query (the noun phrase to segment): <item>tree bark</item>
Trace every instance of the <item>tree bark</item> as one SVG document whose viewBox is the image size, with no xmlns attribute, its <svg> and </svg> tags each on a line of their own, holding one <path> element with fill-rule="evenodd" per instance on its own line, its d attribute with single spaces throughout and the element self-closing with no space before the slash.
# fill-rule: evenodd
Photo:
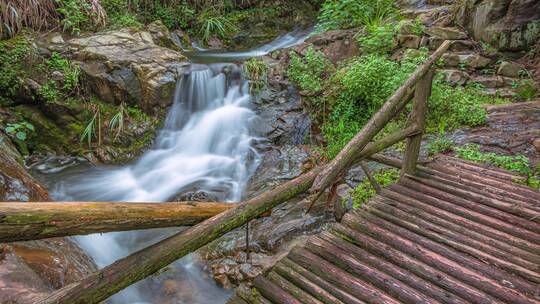
<svg viewBox="0 0 540 304">
<path fill-rule="evenodd" d="M 46 238 L 116 231 L 123 231 L 154 228 L 180 226 L 191 226 L 233 207 L 235 203 L 186 202 L 178 203 L 122 203 L 66 202 L 38 202 L 36 203 L 0 203 L 0 242 L 9 242 L 41 239 Z"/>
</svg>

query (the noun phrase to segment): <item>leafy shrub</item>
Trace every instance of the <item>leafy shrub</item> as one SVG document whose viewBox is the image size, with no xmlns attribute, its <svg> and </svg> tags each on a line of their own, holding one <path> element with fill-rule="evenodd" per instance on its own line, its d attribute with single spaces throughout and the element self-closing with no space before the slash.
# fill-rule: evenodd
<svg viewBox="0 0 540 304">
<path fill-rule="evenodd" d="M 48 60 L 38 66 L 38 70 L 48 76 L 54 73 L 59 73 L 63 79 L 59 80 L 49 79 L 39 89 L 38 93 L 46 102 L 51 103 L 58 101 L 62 98 L 74 95 L 77 91 L 79 87 L 80 77 L 81 72 L 80 67 L 69 60 L 54 52 Z"/>
<path fill-rule="evenodd" d="M 21 35 L 8 40 L 0 41 L 0 95 L 7 97 L 12 97 L 18 92 L 20 85 L 18 77 L 23 73 L 23 59 L 30 53 L 30 42 L 24 37 Z"/>
<path fill-rule="evenodd" d="M 323 79 L 333 67 L 331 62 L 325 57 L 323 53 L 314 49 L 313 46 L 309 46 L 304 57 L 301 57 L 294 52 L 290 52 L 290 61 L 287 73 L 288 77 L 302 90 L 315 93 L 321 91 L 323 86 Z"/>
<path fill-rule="evenodd" d="M 256 58 L 252 58 L 244 63 L 244 69 L 246 73 L 247 77 L 250 81 L 250 89 L 253 93 L 257 93 L 261 91 L 265 87 L 267 83 L 268 67 L 266 63 L 262 59 Z"/>
<path fill-rule="evenodd" d="M 370 198 L 376 194 L 375 190 L 367 178 L 366 178 L 353 190 L 351 194 L 353 201 L 353 207 L 358 208 L 369 201 Z M 373 174 L 374 178 L 382 189 L 392 184 L 396 183 L 399 179 L 399 170 L 395 169 L 389 169 L 385 170 L 382 170 Z"/>
<path fill-rule="evenodd" d="M 443 153 L 451 151 L 453 147 L 453 141 L 443 135 L 438 135 L 433 141 L 429 142 L 426 146 L 427 151 L 429 156 L 432 156 L 441 153 Z"/>
<path fill-rule="evenodd" d="M 239 30 L 235 24 L 228 19 L 223 17 L 216 11 L 212 9 L 207 9 L 200 14 L 197 18 L 197 23 L 199 30 L 199 34 L 203 42 L 207 42 L 210 37 L 215 36 L 221 38 L 225 38 L 233 33 L 237 32 Z"/>
<path fill-rule="evenodd" d="M 328 141 L 328 157 L 333 158 L 341 149 L 361 128 L 399 86 L 406 77 L 410 68 L 388 59 L 383 56 L 372 54 L 355 59 L 337 72 L 329 82 L 335 86 L 330 94 L 328 103 L 330 107 L 330 114 L 323 126 L 323 133 Z"/>
<path fill-rule="evenodd" d="M 395 1 L 391 0 L 326 0 L 321 7 L 319 18 L 319 26 L 322 30 L 343 29 L 358 27 L 373 22 L 373 20 L 382 20 L 394 17 L 397 13 L 395 5 Z"/>
<path fill-rule="evenodd" d="M 74 34 L 80 34 L 81 30 L 89 21 L 88 17 L 85 13 L 85 10 L 90 8 L 88 3 L 82 3 L 78 0 L 64 0 L 62 1 L 58 1 L 59 6 L 57 10 L 62 16 L 61 23 L 64 30 L 68 30 Z"/>
<path fill-rule="evenodd" d="M 438 78 L 433 81 L 432 94 L 429 100 L 429 106 L 427 115 L 428 119 L 427 125 L 428 131 L 433 131 L 439 128 L 441 121 L 444 121 L 447 130 L 452 130 L 462 126 L 477 126 L 485 123 L 488 114 L 482 106 L 484 104 L 492 103 L 492 98 L 483 95 L 480 89 L 471 85 L 464 87 L 452 87 L 440 78 Z"/>
<path fill-rule="evenodd" d="M 512 87 L 517 90 L 516 91 L 517 95 L 520 100 L 529 100 L 533 98 L 537 95 L 538 91 L 538 89 L 537 85 L 535 81 L 531 79 L 526 79 L 518 82 L 513 82 Z"/>
<path fill-rule="evenodd" d="M 387 54 L 395 48 L 397 44 L 395 40 L 396 33 L 396 29 L 394 25 L 390 24 L 384 25 L 369 27 L 367 36 L 359 36 L 357 40 L 360 46 L 363 51 L 369 54 L 375 53 L 380 54 Z"/>
<path fill-rule="evenodd" d="M 540 168 L 532 169 L 528 158 L 523 155 L 511 156 L 487 152 L 482 152 L 479 145 L 473 144 L 455 148 L 456 156 L 463 159 L 475 162 L 488 164 L 523 175 L 527 177 L 526 185 L 536 189 L 540 189 Z"/>
<path fill-rule="evenodd" d="M 5 128 L 4 131 L 9 135 L 19 140 L 24 141 L 28 138 L 27 132 L 34 132 L 35 130 L 34 126 L 30 123 L 26 122 L 20 122 L 18 123 L 8 123 Z"/>
</svg>

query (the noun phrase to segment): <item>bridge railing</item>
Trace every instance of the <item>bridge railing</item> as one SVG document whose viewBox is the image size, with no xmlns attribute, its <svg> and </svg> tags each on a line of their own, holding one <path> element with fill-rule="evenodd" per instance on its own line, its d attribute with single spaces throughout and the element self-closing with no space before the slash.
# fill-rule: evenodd
<svg viewBox="0 0 540 304">
<path fill-rule="evenodd" d="M 280 204 L 308 191 L 310 200 L 316 201 L 326 189 L 335 187 L 340 178 L 346 170 L 355 164 L 369 158 L 378 161 L 401 165 L 401 175 L 415 174 L 426 117 L 427 103 L 431 90 L 434 71 L 433 65 L 449 48 L 451 42 L 445 41 L 425 62 L 417 68 L 405 82 L 385 103 L 381 108 L 332 161 L 325 165 L 317 167 L 302 175 L 254 198 L 241 203 L 175 235 L 123 258 L 75 283 L 69 285 L 42 299 L 39 303 L 98 303 L 130 285 L 155 273 L 164 267 L 220 237 L 230 231 L 243 225 L 269 211 Z M 412 110 L 405 128 L 390 134 L 379 140 L 374 141 L 375 136 L 395 117 L 400 113 L 411 100 L 413 100 Z M 402 162 L 387 159 L 377 153 L 403 140 L 406 140 L 406 149 Z M 152 228 L 151 223 L 146 223 L 145 228 Z M 0 210 L 0 230 L 2 224 L 1 208 Z M 171 227 L 176 224 L 172 220 Z M 159 227 L 163 227 L 162 220 Z"/>
</svg>

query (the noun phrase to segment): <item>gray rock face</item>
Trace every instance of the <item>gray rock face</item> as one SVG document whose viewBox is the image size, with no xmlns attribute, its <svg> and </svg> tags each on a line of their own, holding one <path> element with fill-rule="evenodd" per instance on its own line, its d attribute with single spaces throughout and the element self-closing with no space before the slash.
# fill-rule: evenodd
<svg viewBox="0 0 540 304">
<path fill-rule="evenodd" d="M 540 34 L 540 2 L 536 0 L 466 0 L 460 5 L 456 16 L 456 20 L 458 24 L 466 28 L 475 39 L 490 43 L 502 51 L 526 51 L 536 42 Z"/>
<path fill-rule="evenodd" d="M 524 67 L 521 65 L 516 63 L 505 61 L 503 61 L 500 65 L 497 71 L 497 74 L 503 76 L 516 78 L 520 77 L 520 72 L 524 70 Z"/>
<path fill-rule="evenodd" d="M 64 41 L 58 33 L 46 40 L 45 47 L 52 51 L 59 51 L 77 61 L 81 61 L 81 66 L 88 88 L 102 100 L 115 104 L 123 102 L 137 105 L 148 112 L 153 112 L 155 106 L 163 108 L 171 104 L 177 77 L 184 65 L 185 57 L 179 52 L 161 45 L 172 47 L 167 29 L 157 24 L 151 24 L 144 30 L 138 30 L 129 28 L 93 34 L 85 37 L 78 37 Z"/>
<path fill-rule="evenodd" d="M 23 161 L 21 156 L 12 144 L 10 140 L 1 133 L 0 134 L 0 201 L 4 202 L 17 201 L 44 201 L 48 200 L 48 194 L 46 190 L 38 181 L 28 174 L 23 165 Z"/>
</svg>

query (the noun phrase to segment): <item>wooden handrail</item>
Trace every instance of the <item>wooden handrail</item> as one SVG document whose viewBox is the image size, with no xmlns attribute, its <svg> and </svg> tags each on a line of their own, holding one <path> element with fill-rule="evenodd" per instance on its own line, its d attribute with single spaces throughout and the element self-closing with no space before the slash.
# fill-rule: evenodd
<svg viewBox="0 0 540 304">
<path fill-rule="evenodd" d="M 388 122 L 398 114 L 402 104 L 400 103 L 404 98 L 428 72 L 432 66 L 448 49 L 450 45 L 450 41 L 444 41 L 438 49 L 429 57 L 427 61 L 418 67 L 398 90 L 394 93 L 357 134 L 341 151 L 325 168 L 321 174 L 316 179 L 310 190 L 311 194 L 319 194 L 335 182 L 337 176 L 346 168 L 350 166 L 360 152 L 384 127 Z"/>
<path fill-rule="evenodd" d="M 432 83 L 434 75 L 434 70 L 432 67 L 421 79 L 416 86 L 414 100 L 411 114 L 409 118 L 408 124 L 414 124 L 421 130 L 420 134 L 411 137 L 407 139 L 405 152 L 403 160 L 403 164 L 400 175 L 402 177 L 408 174 L 415 174 L 417 162 L 419 155 L 423 134 L 425 127 L 426 120 L 427 104 L 432 88 Z"/>
</svg>

